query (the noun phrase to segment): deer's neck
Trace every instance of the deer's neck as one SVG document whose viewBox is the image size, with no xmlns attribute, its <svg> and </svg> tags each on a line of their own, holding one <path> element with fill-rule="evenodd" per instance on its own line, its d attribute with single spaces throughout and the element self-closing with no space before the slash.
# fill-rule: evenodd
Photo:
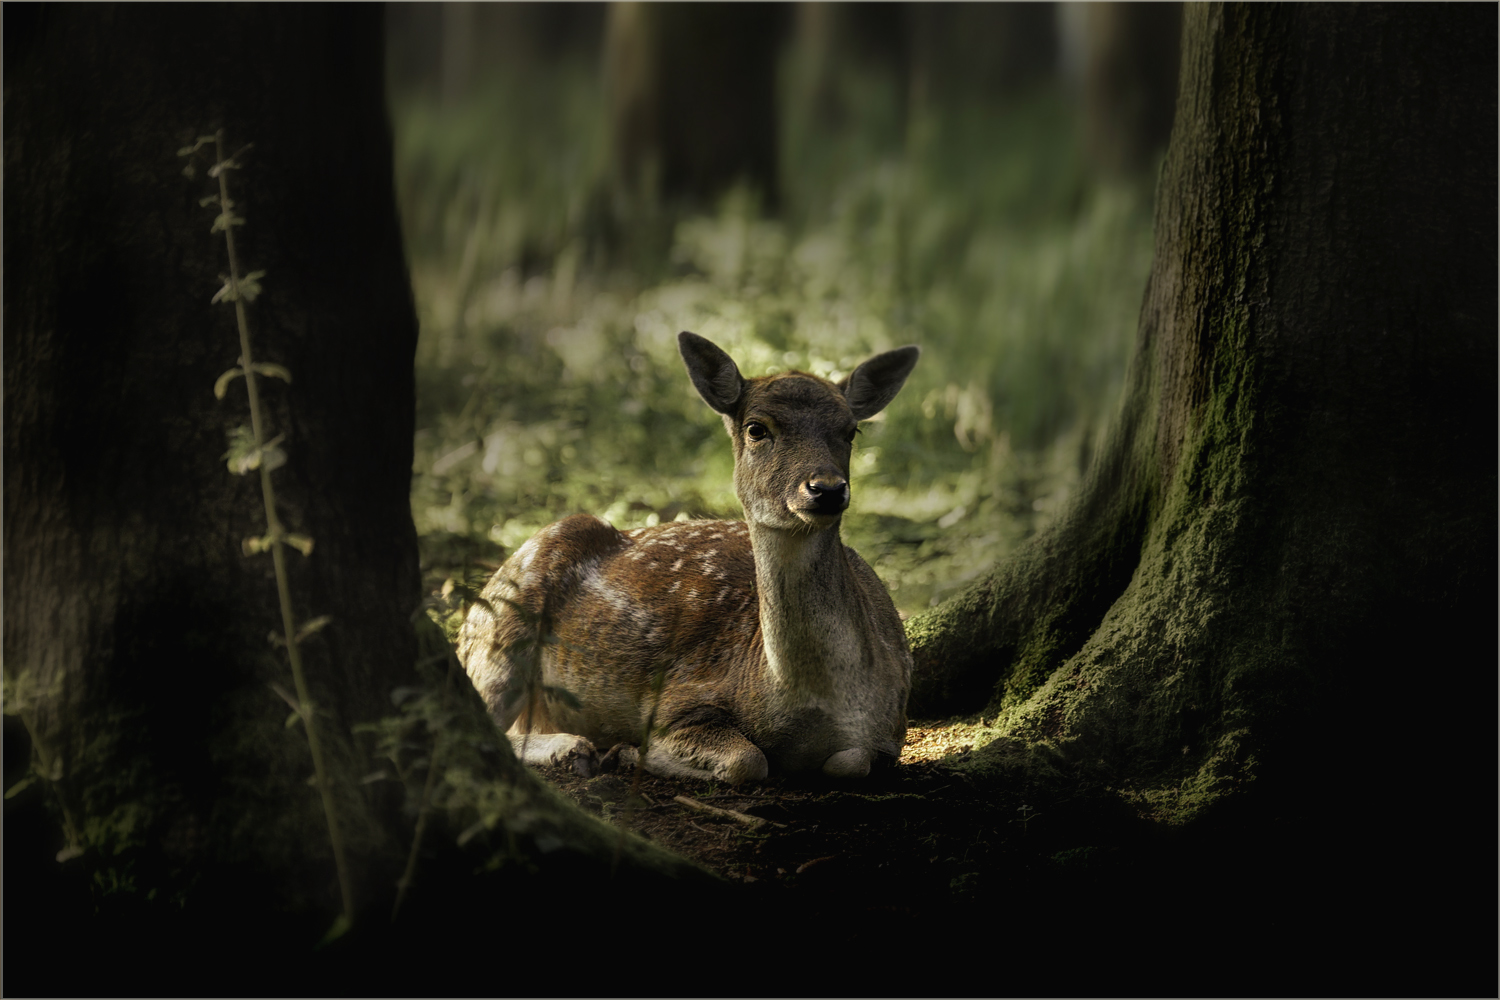
<svg viewBox="0 0 1500 1000">
<path fill-rule="evenodd" d="M 761 626 L 770 672 L 779 684 L 813 693 L 831 692 L 836 675 L 856 666 L 862 657 L 859 594 L 837 526 L 808 534 L 758 526 L 751 522 L 750 533 L 754 554 Z"/>
</svg>

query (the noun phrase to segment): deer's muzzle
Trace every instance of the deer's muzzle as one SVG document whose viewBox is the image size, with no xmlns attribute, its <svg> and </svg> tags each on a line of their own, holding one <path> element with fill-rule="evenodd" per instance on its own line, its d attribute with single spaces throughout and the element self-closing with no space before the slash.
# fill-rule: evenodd
<svg viewBox="0 0 1500 1000">
<path fill-rule="evenodd" d="M 810 480 L 804 487 L 804 494 L 810 499 L 813 513 L 828 515 L 836 515 L 841 513 L 849 506 L 850 494 L 848 481 L 840 477 L 820 477 Z"/>
</svg>

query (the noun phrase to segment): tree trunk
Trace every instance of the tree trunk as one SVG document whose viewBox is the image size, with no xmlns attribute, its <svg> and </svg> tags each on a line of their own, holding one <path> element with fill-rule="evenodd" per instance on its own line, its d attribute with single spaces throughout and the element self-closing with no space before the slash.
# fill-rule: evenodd
<svg viewBox="0 0 1500 1000">
<path fill-rule="evenodd" d="M 1384 743 L 1382 730 L 1408 727 L 1406 702 L 1477 647 L 1489 672 L 1495 605 L 1496 12 L 1493 7 L 1208 5 L 1187 7 L 1179 112 L 1159 187 L 1155 256 L 1126 393 L 1109 441 L 1069 511 L 1007 566 L 909 627 L 917 665 L 913 715 L 988 708 L 1008 734 L 980 755 L 985 766 L 1043 776 L 1077 775 L 1117 789 L 1143 816 L 1185 824 L 1255 787 L 1276 795 L 1296 788 L 1345 809 L 1347 790 L 1399 792 L 1404 781 L 1430 789 L 1460 780 Z M 1458 795 L 1442 803 L 1451 823 L 1484 803 Z M 1366 767 L 1361 749 L 1374 740 L 1378 748 Z"/>
<path fill-rule="evenodd" d="M 1076 4 L 1069 9 L 1070 28 L 1077 32 L 1078 55 L 1085 152 L 1097 168 L 1106 173 L 1132 174 L 1149 167 L 1170 136 L 1178 87 L 1182 7 L 1180 3 L 1097 2 Z"/>
<path fill-rule="evenodd" d="M 796 59 L 795 94 L 788 99 L 806 103 L 808 126 L 818 130 L 838 130 L 848 126 L 851 110 L 839 84 L 851 68 L 888 76 L 897 81 L 898 119 L 905 123 L 911 58 L 910 19 L 905 3 L 835 2 L 812 0 L 795 5 L 792 48 Z"/>
<path fill-rule="evenodd" d="M 984 103 L 1006 98 L 1051 76 L 1057 69 L 1058 43 L 1055 4 L 1048 2 L 974 3 L 939 2 L 906 4 L 912 52 L 911 104 L 919 108 L 929 104 L 953 105 L 966 100 Z"/>
<path fill-rule="evenodd" d="M 778 202 L 775 59 L 786 13 L 775 4 L 692 4 L 619 2 L 610 4 L 605 35 L 604 75 L 607 94 L 614 182 L 620 197 L 706 205 L 737 181 L 747 181 L 773 210 Z"/>
<path fill-rule="evenodd" d="M 285 652 L 266 637 L 284 632 L 268 555 L 244 556 L 241 540 L 267 533 L 257 477 L 232 477 L 222 459 L 229 430 L 248 421 L 244 380 L 216 402 L 214 380 L 241 356 L 232 307 L 209 304 L 227 269 L 222 233 L 209 233 L 216 210 L 198 204 L 217 182 L 183 178 L 177 149 L 221 127 L 232 149 L 254 143 L 230 178 L 241 272 L 264 269 L 264 292 L 249 308 L 256 360 L 286 366 L 293 381 L 259 380 L 270 435 L 280 435 L 289 461 L 273 475 L 285 528 L 315 540 L 310 557 L 289 553 L 292 605 L 300 621 L 331 615 L 331 623 L 301 644 L 346 850 L 357 920 L 387 922 L 412 841 L 414 802 L 401 780 L 360 782 L 391 764 L 372 725 L 394 727 L 393 692 L 445 713 L 446 762 L 418 887 L 449 881 L 464 890 L 474 869 L 533 854 L 578 859 L 576 870 L 684 873 L 686 869 L 556 803 L 513 759 L 464 681 L 444 691 L 443 656 L 425 666 L 412 616 L 422 598 L 408 497 L 412 451 L 416 325 L 392 194 L 390 137 L 383 104 L 381 11 L 359 6 L 54 6 L 7 10 L 5 41 L 5 676 L 8 750 L 18 746 L 10 716 L 23 720 L 41 780 L 6 802 L 8 896 L 30 919 L 7 928 L 13 955 L 95 909 L 97 940 L 125 951 L 166 927 L 217 954 L 274 939 L 301 956 L 341 911 L 339 884 L 306 736 L 273 686 L 293 690 Z M 407 713 L 406 784 L 421 791 L 434 732 Z M 63 833 L 34 822 L 45 800 Z M 478 823 L 460 852 L 456 833 Z"/>
</svg>

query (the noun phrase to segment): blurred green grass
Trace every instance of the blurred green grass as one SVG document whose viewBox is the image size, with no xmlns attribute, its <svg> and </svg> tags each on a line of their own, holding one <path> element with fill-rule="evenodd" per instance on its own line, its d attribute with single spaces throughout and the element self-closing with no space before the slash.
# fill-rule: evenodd
<svg viewBox="0 0 1500 1000">
<path fill-rule="evenodd" d="M 675 350 L 676 332 L 689 329 L 720 343 L 750 376 L 793 366 L 836 378 L 875 351 L 917 342 L 925 352 L 903 394 L 859 437 L 854 460 L 854 501 L 843 534 L 879 571 L 904 613 L 925 609 L 978 576 L 1047 521 L 1073 489 L 1117 400 L 1151 257 L 1150 192 L 1139 185 L 1096 184 L 1082 165 L 1071 105 L 1061 91 L 1040 90 L 1003 105 L 919 109 L 901 134 L 890 81 L 854 76 L 840 82 L 852 113 L 842 130 L 815 129 L 786 94 L 782 154 L 784 212 L 768 219 L 748 191 L 731 191 L 712 212 L 684 216 L 636 206 L 625 220 L 604 194 L 604 107 L 594 64 L 564 60 L 521 77 L 498 75 L 466 102 L 447 106 L 423 95 L 393 95 L 398 196 L 421 326 L 417 363 L 418 423 L 412 502 L 428 581 L 482 576 L 537 528 L 571 512 L 589 510 L 624 528 L 687 516 L 739 517 L 729 445 L 718 419 L 694 393 Z"/>
</svg>

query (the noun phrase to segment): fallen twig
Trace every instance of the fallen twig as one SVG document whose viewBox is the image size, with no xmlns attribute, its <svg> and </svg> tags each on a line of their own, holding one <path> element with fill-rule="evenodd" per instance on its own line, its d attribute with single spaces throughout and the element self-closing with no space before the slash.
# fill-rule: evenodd
<svg viewBox="0 0 1500 1000">
<path fill-rule="evenodd" d="M 680 795 L 676 795 L 674 801 L 704 813 L 734 820 L 754 828 L 767 824 L 780 828 L 785 828 L 785 824 L 754 816 L 733 810 L 712 806 L 695 799 Z"/>
</svg>

